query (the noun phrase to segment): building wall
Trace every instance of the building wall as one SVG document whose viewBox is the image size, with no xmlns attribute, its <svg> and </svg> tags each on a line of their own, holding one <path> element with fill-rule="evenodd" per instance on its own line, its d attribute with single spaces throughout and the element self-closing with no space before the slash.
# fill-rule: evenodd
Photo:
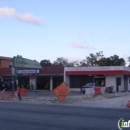
<svg viewBox="0 0 130 130">
<path fill-rule="evenodd" d="M 111 75 L 107 75 L 106 78 L 106 84 L 107 88 L 109 86 L 114 86 L 114 90 L 113 90 L 115 93 L 116 89 L 116 76 Z"/>
<path fill-rule="evenodd" d="M 70 88 L 70 77 L 65 75 L 64 76 L 64 82 L 68 84 Z"/>
<path fill-rule="evenodd" d="M 0 69 L 3 68 L 9 68 L 12 63 L 12 59 L 0 59 Z"/>
<path fill-rule="evenodd" d="M 124 76 L 122 75 L 106 75 L 105 82 L 106 82 L 106 86 L 114 86 L 114 87 L 113 91 L 116 92 L 117 92 L 117 88 L 118 86 L 118 90 L 119 92 L 124 91 L 124 84 L 125 84 L 124 80 Z M 66 76 L 65 74 L 64 78 L 64 82 L 69 83 L 69 88 L 70 86 L 71 90 L 78 91 L 80 91 L 80 87 L 81 87 L 79 84 L 79 88 L 75 87 L 75 89 L 72 85 L 72 82 L 75 82 L 70 80 L 72 80 L 71 77 L 72 76 Z M 121 78 L 121 85 L 117 86 L 116 78 Z M 79 78 L 80 82 L 81 82 L 83 78 L 81 77 L 83 76 L 79 76 Z M 130 89 L 130 82 L 128 85 L 129 91 Z M 72 77 L 77 77 L 75 76 L 74 76 Z M 79 81 L 77 80 L 76 80 L 77 82 Z M 87 84 L 87 79 L 86 82 Z"/>
<path fill-rule="evenodd" d="M 116 78 L 121 78 L 121 85 L 118 86 L 118 90 L 119 92 L 124 91 L 124 76 L 122 75 L 107 75 L 106 78 L 106 86 L 114 86 L 114 90 L 112 91 L 117 92 L 117 87 Z"/>
</svg>

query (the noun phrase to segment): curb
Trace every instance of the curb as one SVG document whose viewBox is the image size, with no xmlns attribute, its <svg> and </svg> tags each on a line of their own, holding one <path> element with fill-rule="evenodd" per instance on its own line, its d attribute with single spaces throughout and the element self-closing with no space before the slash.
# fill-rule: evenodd
<svg viewBox="0 0 130 130">
<path fill-rule="evenodd" d="M 78 95 L 80 96 L 75 95 L 77 96 L 68 95 L 64 101 L 59 101 L 57 97 L 54 95 L 53 97 L 49 97 L 48 95 L 48 97 L 38 96 L 29 96 L 31 97 L 27 96 L 22 96 L 22 101 L 26 101 L 24 102 L 29 101 L 36 101 L 51 102 L 60 102 L 67 103 L 71 103 L 84 100 L 87 99 L 85 100 L 93 98 L 96 96 L 98 96 L 98 95 L 90 94 L 85 94 L 83 95 Z M 123 92 L 119 93 L 105 93 L 100 95 L 101 96 L 102 96 L 106 98 L 111 98 L 125 96 L 130 95 L 130 92 Z M 16 101 L 18 100 L 13 98 L 13 97 L 9 100 L 12 101 Z"/>
<path fill-rule="evenodd" d="M 130 93 L 128 92 L 122 92 L 120 93 L 104 93 L 103 95 L 104 97 L 109 98 L 120 97 L 130 95 Z"/>
</svg>

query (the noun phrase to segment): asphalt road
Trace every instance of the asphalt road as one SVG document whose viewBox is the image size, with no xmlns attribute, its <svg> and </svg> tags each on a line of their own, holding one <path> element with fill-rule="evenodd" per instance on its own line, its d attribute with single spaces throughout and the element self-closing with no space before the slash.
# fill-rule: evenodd
<svg viewBox="0 0 130 130">
<path fill-rule="evenodd" d="M 54 105 L 34 104 L 26 104 L 21 102 L 17 103 L 9 103 L 1 102 L 0 105 L 0 130 L 118 130 L 117 123 L 120 118 L 124 118 L 125 120 L 129 120 L 130 118 L 130 113 L 129 109 L 108 109 L 98 108 L 78 107 L 62 105 Z"/>
</svg>

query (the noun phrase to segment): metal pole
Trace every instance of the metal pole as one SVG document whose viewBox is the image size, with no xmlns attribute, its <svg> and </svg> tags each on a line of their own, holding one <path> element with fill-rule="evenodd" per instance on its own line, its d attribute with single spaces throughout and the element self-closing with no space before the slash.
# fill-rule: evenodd
<svg viewBox="0 0 130 130">
<path fill-rule="evenodd" d="M 35 94 L 37 94 L 37 69 L 35 69 Z"/>
<path fill-rule="evenodd" d="M 14 63 L 14 59 L 13 57 L 12 69 L 12 94 L 14 94 L 15 89 L 14 84 L 14 80 L 15 70 Z"/>
<path fill-rule="evenodd" d="M 16 85 L 16 89 L 18 86 L 18 70 L 19 69 L 15 68 L 15 77 Z"/>
</svg>

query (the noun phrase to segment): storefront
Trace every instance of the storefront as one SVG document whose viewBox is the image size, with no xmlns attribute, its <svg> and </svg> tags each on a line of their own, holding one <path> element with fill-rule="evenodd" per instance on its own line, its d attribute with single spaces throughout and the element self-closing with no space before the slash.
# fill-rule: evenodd
<svg viewBox="0 0 130 130">
<path fill-rule="evenodd" d="M 122 91 L 130 91 L 130 69 L 129 67 L 119 66 L 106 66 L 102 67 L 65 67 L 64 70 L 64 82 L 68 83 L 71 90 L 80 91 L 81 87 L 86 84 L 88 83 L 97 82 L 99 84 L 104 84 L 104 86 L 114 86 L 114 90 L 115 92 Z"/>
<path fill-rule="evenodd" d="M 63 66 L 47 66 L 45 67 L 44 67 L 40 70 L 37 72 L 37 89 L 40 90 L 52 90 L 57 87 L 57 86 L 63 82 L 63 78 L 64 68 Z M 19 72 L 17 77 L 18 81 L 18 84 L 21 88 L 22 86 L 28 89 L 30 89 L 34 90 L 36 88 L 35 85 L 35 73 L 32 73 L 36 71 L 31 69 L 26 69 L 22 68 L 24 69 L 18 69 L 18 73 Z M 0 71 L 0 82 L 6 81 L 10 81 L 11 80 L 12 82 L 12 75 L 11 68 L 2 68 Z"/>
<path fill-rule="evenodd" d="M 71 89 L 71 90 L 80 91 L 81 87 L 86 84 L 94 82 L 100 84 L 104 84 L 104 86 L 109 86 L 113 85 L 114 86 L 114 90 L 115 92 L 122 91 L 130 91 L 130 69 L 129 67 L 119 66 L 114 66 L 94 67 L 73 67 L 53 66 L 46 66 L 48 67 L 44 67 L 38 72 L 37 89 L 42 90 L 52 90 L 55 88 L 64 81 L 65 82 L 68 84 Z M 25 88 L 31 87 L 31 89 L 35 89 L 35 74 L 19 74 L 17 78 L 18 78 L 18 82 L 20 86 L 24 85 Z M 4 68 L 0 70 L 0 80 L 1 82 L 4 81 L 12 80 L 11 74 L 12 76 L 11 68 Z"/>
</svg>

